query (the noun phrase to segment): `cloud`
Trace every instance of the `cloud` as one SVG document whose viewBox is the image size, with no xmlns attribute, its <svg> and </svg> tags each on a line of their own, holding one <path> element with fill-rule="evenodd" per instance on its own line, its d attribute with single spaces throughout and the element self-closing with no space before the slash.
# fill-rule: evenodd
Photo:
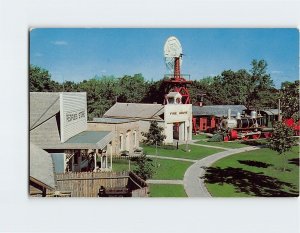
<svg viewBox="0 0 300 233">
<path fill-rule="evenodd" d="M 60 40 L 56 40 L 58 41 L 52 41 L 51 43 L 55 45 L 61 46 L 68 45 L 68 42 L 66 41 Z"/>
<path fill-rule="evenodd" d="M 35 55 L 33 56 L 38 57 L 42 57 L 44 55 L 41 53 L 37 52 L 33 54 Z"/>
<path fill-rule="evenodd" d="M 104 69 L 103 69 L 99 72 L 104 73 L 108 72 Z"/>
</svg>

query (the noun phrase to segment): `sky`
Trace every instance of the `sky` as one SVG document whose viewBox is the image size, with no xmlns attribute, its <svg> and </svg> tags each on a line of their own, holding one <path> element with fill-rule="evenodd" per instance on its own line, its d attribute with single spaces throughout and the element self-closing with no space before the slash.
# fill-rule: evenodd
<svg viewBox="0 0 300 233">
<path fill-rule="evenodd" d="M 276 87 L 280 87 L 282 81 L 293 81 L 299 79 L 299 31 L 295 29 L 204 29 L 154 28 L 150 29 L 134 28 L 121 29 L 115 28 L 108 29 L 94 28 L 58 28 L 37 28 L 30 31 L 30 64 L 36 65 L 46 69 L 50 72 L 53 80 L 60 82 L 69 80 L 77 82 L 90 79 L 95 76 L 110 75 L 117 77 L 142 73 L 146 80 L 159 80 L 168 72 L 164 60 L 163 47 L 168 37 L 173 36 L 177 37 L 181 44 L 184 54 L 180 73 L 191 75 L 191 80 L 198 80 L 208 76 L 220 75 L 225 70 L 230 70 L 236 71 L 240 69 L 250 70 L 252 59 L 264 59 L 268 64 L 267 72 L 271 75 Z"/>
</svg>

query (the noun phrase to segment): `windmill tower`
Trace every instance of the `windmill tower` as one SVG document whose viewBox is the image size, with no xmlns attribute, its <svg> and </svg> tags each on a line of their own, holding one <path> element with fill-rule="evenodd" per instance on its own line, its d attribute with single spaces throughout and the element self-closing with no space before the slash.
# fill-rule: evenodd
<svg viewBox="0 0 300 233">
<path fill-rule="evenodd" d="M 185 77 L 183 76 L 188 76 L 189 78 L 189 75 L 182 75 L 180 70 L 182 63 L 182 56 L 183 54 L 181 45 L 179 41 L 176 37 L 172 36 L 170 37 L 169 37 L 165 43 L 164 48 L 164 56 L 166 65 L 168 70 L 169 70 L 170 74 L 164 76 L 167 78 L 164 82 L 167 84 L 168 91 L 171 92 L 178 92 L 181 94 L 182 98 L 182 103 L 185 104 L 190 104 L 191 102 L 189 91 L 187 87 L 188 85 L 192 83 L 192 81 L 187 81 Z"/>
</svg>

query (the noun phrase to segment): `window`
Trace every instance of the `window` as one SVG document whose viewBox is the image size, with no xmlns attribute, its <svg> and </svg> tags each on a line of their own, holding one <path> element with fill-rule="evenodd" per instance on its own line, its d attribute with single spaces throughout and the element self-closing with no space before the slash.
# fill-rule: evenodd
<svg viewBox="0 0 300 233">
<path fill-rule="evenodd" d="M 136 131 L 133 131 L 133 137 L 134 143 L 133 141 L 134 147 L 137 147 L 137 135 Z"/>
<path fill-rule="evenodd" d="M 123 134 L 120 134 L 119 139 L 119 150 L 121 151 L 125 150 L 123 148 Z"/>
</svg>

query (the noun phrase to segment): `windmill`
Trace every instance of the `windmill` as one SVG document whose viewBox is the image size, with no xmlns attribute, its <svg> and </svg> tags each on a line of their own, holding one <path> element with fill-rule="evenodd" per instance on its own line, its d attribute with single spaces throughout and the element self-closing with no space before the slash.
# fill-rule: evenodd
<svg viewBox="0 0 300 233">
<path fill-rule="evenodd" d="M 182 103 L 185 104 L 189 104 L 191 103 L 190 96 L 187 86 L 187 85 L 192 83 L 192 81 L 187 81 L 184 76 L 188 76 L 189 78 L 189 75 L 183 75 L 180 70 L 182 63 L 182 56 L 183 56 L 181 44 L 177 38 L 173 36 L 170 36 L 165 43 L 164 48 L 164 53 L 165 63 L 167 68 L 170 73 L 171 74 L 165 75 L 166 78 L 164 82 L 166 83 L 168 88 L 169 92 L 179 92 L 182 96 Z"/>
</svg>

